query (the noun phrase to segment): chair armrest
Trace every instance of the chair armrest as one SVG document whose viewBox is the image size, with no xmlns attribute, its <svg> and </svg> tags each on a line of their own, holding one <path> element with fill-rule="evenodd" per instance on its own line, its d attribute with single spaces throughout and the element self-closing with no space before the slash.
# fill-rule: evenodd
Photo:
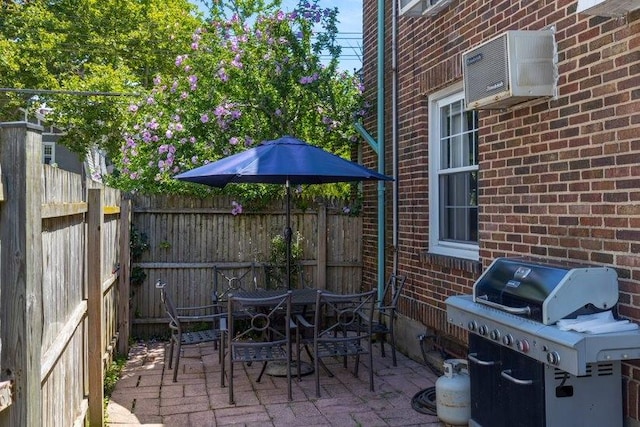
<svg viewBox="0 0 640 427">
<path fill-rule="evenodd" d="M 226 313 L 218 313 L 220 314 L 198 315 L 179 315 L 177 320 L 184 321 L 209 321 L 226 319 L 227 315 Z"/>
<path fill-rule="evenodd" d="M 306 328 L 313 328 L 314 326 L 313 324 L 308 322 L 301 314 L 297 314 L 295 317 L 296 319 L 296 323 L 301 325 Z"/>
<path fill-rule="evenodd" d="M 176 307 L 176 311 L 180 312 L 181 311 L 189 311 L 202 310 L 200 311 L 218 308 L 223 307 L 219 304 L 214 304 L 212 305 L 193 306 L 191 307 Z"/>
</svg>

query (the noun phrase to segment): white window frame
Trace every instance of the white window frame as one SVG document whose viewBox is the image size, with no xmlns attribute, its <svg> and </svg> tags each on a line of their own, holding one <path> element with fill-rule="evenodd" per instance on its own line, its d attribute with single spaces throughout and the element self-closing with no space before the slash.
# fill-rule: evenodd
<svg viewBox="0 0 640 427">
<path fill-rule="evenodd" d="M 51 164 L 56 163 L 56 154 L 55 145 L 57 145 L 53 142 L 48 142 L 48 141 L 42 143 L 42 161 L 45 165 L 46 163 L 46 152 L 47 148 L 50 148 L 51 152 L 51 159 L 49 163 L 47 164 Z"/>
<path fill-rule="evenodd" d="M 479 243 L 473 244 L 440 240 L 440 196 L 439 175 L 441 154 L 440 127 L 440 108 L 464 98 L 464 92 L 461 82 L 430 95 L 428 99 L 429 111 L 429 230 L 429 253 L 479 261 Z M 478 164 L 471 168 L 478 171 Z"/>
</svg>

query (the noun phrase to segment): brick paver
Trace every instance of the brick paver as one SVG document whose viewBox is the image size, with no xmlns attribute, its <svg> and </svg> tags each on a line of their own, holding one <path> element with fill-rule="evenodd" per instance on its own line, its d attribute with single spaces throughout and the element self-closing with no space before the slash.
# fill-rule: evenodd
<svg viewBox="0 0 640 427">
<path fill-rule="evenodd" d="M 257 364 L 250 366 L 237 365 L 234 377 L 234 395 L 236 403 L 231 406 L 228 401 L 228 387 L 220 388 L 220 369 L 217 352 L 211 342 L 188 347 L 183 354 L 177 383 L 172 382 L 173 371 L 169 369 L 165 359 L 165 343 L 161 342 L 140 343 L 133 347 L 122 378 L 117 384 L 107 408 L 107 424 L 114 427 L 143 426 L 199 427 L 216 426 L 283 426 L 333 426 L 337 427 L 356 426 L 372 427 L 403 426 L 443 426 L 434 415 L 424 414 L 412 409 L 411 398 L 421 390 L 433 386 L 437 378 L 427 367 L 402 355 L 398 354 L 398 367 L 393 367 L 389 356 L 381 359 L 378 344 L 374 345 L 374 392 L 369 391 L 366 362 L 361 361 L 358 379 L 352 375 L 353 361 L 346 371 L 340 361 L 324 360 L 335 376 L 330 377 L 321 369 L 320 376 L 322 398 L 316 398 L 314 374 L 304 376 L 300 382 L 293 378 L 293 401 L 289 402 L 286 393 L 286 378 L 264 375 L 260 383 L 255 382 L 261 367 Z"/>
</svg>

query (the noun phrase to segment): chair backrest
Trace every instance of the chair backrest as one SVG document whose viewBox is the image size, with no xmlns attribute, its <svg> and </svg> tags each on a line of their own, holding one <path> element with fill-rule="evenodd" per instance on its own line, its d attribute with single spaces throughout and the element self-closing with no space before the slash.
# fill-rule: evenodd
<svg viewBox="0 0 640 427">
<path fill-rule="evenodd" d="M 247 271 L 239 275 L 233 274 L 229 274 L 223 269 L 217 266 L 214 266 L 214 288 L 212 297 L 213 303 L 223 302 L 227 300 L 229 293 L 236 291 L 247 291 L 257 289 L 257 279 L 255 265 L 252 263 Z"/>
<path fill-rule="evenodd" d="M 171 296 L 167 291 L 167 283 L 159 279 L 154 286 L 160 290 L 161 300 L 164 305 L 166 313 L 169 317 L 169 327 L 173 330 L 177 331 L 181 331 L 181 326 L 176 307 Z"/>
<path fill-rule="evenodd" d="M 291 291 L 286 291 L 281 294 L 262 298 L 247 298 L 236 296 L 232 293 L 228 294 L 227 308 L 229 335 L 232 341 L 243 341 L 250 340 L 262 342 L 266 341 L 275 342 L 280 341 L 285 342 L 290 340 L 291 306 Z"/>
<path fill-rule="evenodd" d="M 360 335 L 371 335 L 373 311 L 376 296 L 376 289 L 370 291 L 346 295 L 332 293 L 321 290 L 318 291 L 316 302 L 315 325 L 315 330 L 316 338 L 320 339 L 333 337 L 336 333 L 349 331 L 356 332 Z"/>
<path fill-rule="evenodd" d="M 397 308 L 398 301 L 406 280 L 406 276 L 400 275 L 392 274 L 387 281 L 384 290 L 383 295 L 383 299 L 390 298 L 390 307 Z M 384 301 L 381 301 L 381 304 L 384 304 Z"/>
</svg>

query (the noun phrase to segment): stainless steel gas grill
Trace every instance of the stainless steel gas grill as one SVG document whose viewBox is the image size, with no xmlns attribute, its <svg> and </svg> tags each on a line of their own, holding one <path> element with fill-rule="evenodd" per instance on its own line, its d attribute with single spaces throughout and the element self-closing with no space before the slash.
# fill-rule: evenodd
<svg viewBox="0 0 640 427">
<path fill-rule="evenodd" d="M 591 326 L 607 316 L 614 319 L 618 297 L 618 282 L 615 270 L 605 267 L 550 265 L 523 259 L 497 258 L 474 284 L 472 295 L 452 296 L 446 300 L 448 321 L 467 330 L 469 334 L 469 367 L 471 382 L 471 426 L 498 427 L 530 426 L 569 427 L 622 426 L 621 360 L 640 358 L 640 331 L 636 325 L 613 320 L 598 328 Z M 591 333 L 566 330 L 565 324 L 580 330 L 611 330 L 606 333 Z"/>
</svg>

